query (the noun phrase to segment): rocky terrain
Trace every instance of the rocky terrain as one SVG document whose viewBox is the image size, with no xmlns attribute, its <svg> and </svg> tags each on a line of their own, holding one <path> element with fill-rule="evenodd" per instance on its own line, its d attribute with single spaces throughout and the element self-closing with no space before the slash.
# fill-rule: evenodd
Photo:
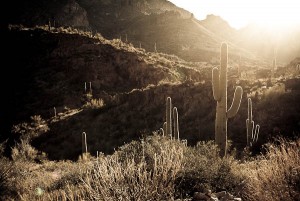
<svg viewBox="0 0 300 201">
<path fill-rule="evenodd" d="M 7 50 L 5 58 L 10 65 L 8 73 L 4 75 L 11 80 L 11 84 L 3 83 L 8 98 L 3 99 L 2 118 L 2 138 L 6 139 L 13 125 L 29 120 L 30 116 L 39 115 L 48 122 L 49 130 L 32 142 L 37 148 L 47 153 L 51 159 L 76 158 L 80 152 L 81 134 L 84 130 L 89 136 L 90 151 L 93 155 L 98 151 L 110 153 L 119 146 L 132 140 L 137 139 L 147 133 L 160 129 L 164 121 L 165 100 L 168 96 L 172 97 L 174 105 L 178 108 L 179 114 L 180 129 L 183 137 L 192 145 L 201 140 L 209 140 L 213 139 L 215 111 L 215 103 L 212 97 L 211 76 L 212 67 L 218 65 L 204 62 L 193 63 L 184 61 L 176 56 L 159 53 L 148 52 L 129 43 L 125 43 L 117 39 L 113 40 L 108 40 L 97 34 L 70 29 L 58 29 L 54 28 L 49 32 L 47 27 L 43 29 L 24 29 L 12 26 L 5 34 L 6 41 L 2 47 Z M 243 98 L 240 111 L 236 117 L 230 121 L 229 138 L 233 140 L 235 148 L 243 148 L 245 144 L 245 121 L 247 113 L 247 97 L 252 97 L 255 105 L 256 120 L 260 122 L 261 128 L 260 144 L 266 142 L 269 138 L 277 135 L 294 136 L 299 132 L 298 115 L 299 108 L 295 102 L 299 98 L 298 79 L 294 77 L 298 74 L 295 64 L 296 60 L 286 67 L 284 73 L 278 69 L 276 78 L 271 79 L 267 68 L 252 67 L 256 61 L 250 60 L 244 60 L 241 67 L 242 71 L 241 79 L 237 79 L 237 64 L 233 58 L 230 62 L 232 67 L 229 71 L 231 78 L 228 89 L 229 99 L 233 96 L 234 85 L 241 85 L 244 90 Z M 59 151 L 67 147 L 69 151 L 63 152 Z M 280 105 L 290 105 L 283 109 Z M 58 117 L 54 117 L 54 107 Z M 274 107 L 265 107 L 271 103 Z"/>
</svg>

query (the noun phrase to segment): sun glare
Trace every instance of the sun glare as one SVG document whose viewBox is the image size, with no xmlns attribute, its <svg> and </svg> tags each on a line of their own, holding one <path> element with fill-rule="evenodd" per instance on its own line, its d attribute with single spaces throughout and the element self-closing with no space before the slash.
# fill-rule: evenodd
<svg viewBox="0 0 300 201">
<path fill-rule="evenodd" d="M 290 26 L 300 25 L 300 3 L 295 0 L 275 0 L 271 1 L 263 0 L 183 0 L 169 0 L 178 6 L 183 8 L 193 13 L 196 18 L 200 19 L 205 19 L 207 14 L 214 14 L 220 16 L 224 19 L 233 27 L 238 29 L 243 27 L 248 24 L 253 23 L 261 26 L 265 26 L 270 29 L 277 29 L 284 28 Z"/>
</svg>

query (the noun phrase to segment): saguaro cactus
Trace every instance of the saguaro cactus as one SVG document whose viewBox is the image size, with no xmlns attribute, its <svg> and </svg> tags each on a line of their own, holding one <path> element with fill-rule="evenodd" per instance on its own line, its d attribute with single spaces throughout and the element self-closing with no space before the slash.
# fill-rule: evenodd
<svg viewBox="0 0 300 201">
<path fill-rule="evenodd" d="M 231 107 L 227 111 L 227 71 L 228 49 L 227 44 L 223 43 L 221 47 L 221 64 L 220 69 L 216 68 L 213 68 L 212 73 L 213 94 L 214 98 L 217 102 L 216 114 L 215 129 L 215 141 L 220 149 L 220 156 L 226 156 L 227 144 L 227 122 L 228 118 L 231 118 L 235 116 L 239 109 L 243 91 L 240 86 L 236 87 L 234 94 L 234 98 Z"/>
<path fill-rule="evenodd" d="M 92 91 L 92 82 L 89 82 L 89 89 L 91 93 Z"/>
<path fill-rule="evenodd" d="M 160 128 L 160 132 L 163 137 L 164 135 L 164 129 L 162 128 Z"/>
<path fill-rule="evenodd" d="M 260 126 L 257 124 L 254 128 L 254 124 L 252 112 L 252 101 L 249 97 L 248 99 L 248 119 L 246 119 L 247 137 L 247 146 L 249 147 L 253 145 L 253 143 L 257 142 L 258 138 L 258 137 Z"/>
<path fill-rule="evenodd" d="M 164 130 L 163 135 L 164 136 L 167 132 L 167 122 L 164 122 L 163 127 L 163 132 Z"/>
<path fill-rule="evenodd" d="M 171 122 L 172 116 L 172 108 L 171 97 L 167 97 L 166 108 L 166 124 L 167 122 L 166 127 L 166 136 L 170 136 L 172 140 L 172 120 Z"/>
<path fill-rule="evenodd" d="M 54 111 L 54 117 L 58 116 L 57 115 L 56 107 L 53 107 Z"/>
<path fill-rule="evenodd" d="M 87 145 L 86 134 L 84 131 L 82 134 L 82 155 L 87 154 Z"/>
<path fill-rule="evenodd" d="M 180 140 L 179 133 L 179 126 L 178 115 L 178 111 L 176 107 L 173 108 L 173 112 L 174 128 L 174 139 L 178 138 L 176 139 Z"/>
</svg>

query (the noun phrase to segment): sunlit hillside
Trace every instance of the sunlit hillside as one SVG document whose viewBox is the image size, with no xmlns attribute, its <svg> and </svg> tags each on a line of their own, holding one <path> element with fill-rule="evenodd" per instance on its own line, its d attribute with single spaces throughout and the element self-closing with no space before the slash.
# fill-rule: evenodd
<svg viewBox="0 0 300 201">
<path fill-rule="evenodd" d="M 228 22 L 216 14 L 208 14 L 206 19 L 196 19 L 197 15 L 164 0 L 110 0 L 22 1 L 9 2 L 8 8 L 12 9 L 11 13 L 6 14 L 5 26 L 0 28 L 3 67 L 0 79 L 3 93 L 0 110 L 0 200 L 133 200 L 220 201 L 259 200 L 264 201 L 275 200 L 298 201 L 300 196 L 300 56 L 299 29 L 295 28 L 274 32 L 266 27 L 251 25 L 241 29 L 232 28 Z"/>
</svg>

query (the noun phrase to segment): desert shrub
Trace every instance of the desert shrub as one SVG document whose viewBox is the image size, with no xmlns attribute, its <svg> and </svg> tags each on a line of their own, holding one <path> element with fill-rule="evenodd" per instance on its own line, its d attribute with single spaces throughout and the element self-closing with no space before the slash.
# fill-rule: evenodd
<svg viewBox="0 0 300 201">
<path fill-rule="evenodd" d="M 218 153 L 219 151 L 217 147 L 212 141 L 207 142 L 200 142 L 194 147 L 190 147 L 185 151 L 184 156 L 184 163 L 185 165 L 183 169 L 176 180 L 176 188 L 178 197 L 182 197 L 191 196 L 195 191 L 202 192 L 209 189 L 215 192 L 217 191 L 224 190 L 231 192 L 242 182 L 242 178 L 237 175 L 233 170 L 233 166 L 237 165 L 232 156 L 229 156 L 224 158 L 220 158 Z"/>
<path fill-rule="evenodd" d="M 100 200 L 153 200 L 154 198 L 157 200 L 167 200 L 172 198 L 174 194 L 174 183 L 177 173 L 181 170 L 183 163 L 183 145 L 178 142 L 170 141 L 158 136 L 145 139 L 144 142 L 134 142 L 127 145 L 111 156 L 108 156 L 100 159 L 96 162 L 94 167 L 83 179 L 86 185 L 85 185 L 93 199 Z"/>
<path fill-rule="evenodd" d="M 30 119 L 31 120 L 28 124 L 27 122 L 21 123 L 17 125 L 14 125 L 12 129 L 12 133 L 18 134 L 20 139 L 28 141 L 31 141 L 31 139 L 40 135 L 48 131 L 49 129 L 49 128 L 46 121 L 43 119 L 42 119 L 40 115 L 34 115 L 36 116 L 31 116 Z"/>
<path fill-rule="evenodd" d="M 281 139 L 279 145 L 272 144 L 266 145 L 267 152 L 265 156 L 262 156 L 256 160 L 242 165 L 243 174 L 246 176 L 246 182 L 243 193 L 244 200 L 259 200 L 263 201 L 268 200 L 280 201 L 278 200 L 294 201 L 299 200 L 300 194 L 300 138 L 296 142 L 292 142 L 285 140 Z"/>
<path fill-rule="evenodd" d="M 85 103 L 84 107 L 88 108 L 95 109 L 101 108 L 105 106 L 103 99 L 93 99 L 89 100 L 89 101 Z"/>
<path fill-rule="evenodd" d="M 48 192 L 43 190 L 39 188 L 36 188 L 32 194 L 25 194 L 19 195 L 19 200 L 24 201 L 32 200 L 55 201 L 73 201 L 86 200 L 90 200 L 89 197 L 90 197 L 87 193 L 84 187 L 79 185 L 74 186 L 68 184 L 64 189 L 60 189 Z"/>
<path fill-rule="evenodd" d="M 21 140 L 21 142 L 17 143 L 12 149 L 12 151 L 11 156 L 14 161 L 20 160 L 25 161 L 25 160 L 30 161 L 32 161 L 38 157 L 38 152 L 35 148 L 31 146 L 27 140 Z"/>
<path fill-rule="evenodd" d="M 10 183 L 12 183 L 17 193 L 16 200 L 89 200 L 84 190 L 83 186 L 82 177 L 92 166 L 91 162 L 84 163 L 80 162 L 62 161 L 48 161 L 42 164 L 38 164 L 26 161 L 18 161 L 14 163 L 14 173 L 13 177 L 16 178 Z"/>
</svg>

